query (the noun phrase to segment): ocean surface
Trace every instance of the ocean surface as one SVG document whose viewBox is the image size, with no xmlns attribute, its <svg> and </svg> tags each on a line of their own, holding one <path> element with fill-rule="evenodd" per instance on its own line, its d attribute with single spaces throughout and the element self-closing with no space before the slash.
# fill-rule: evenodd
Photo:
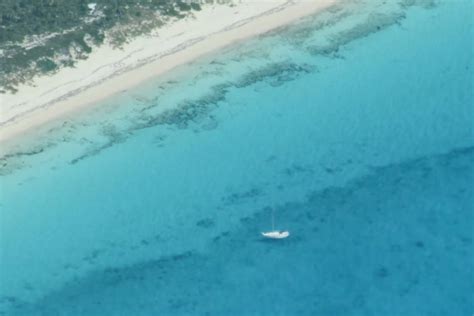
<svg viewBox="0 0 474 316">
<path fill-rule="evenodd" d="M 15 151 L 1 158 L 0 199 L 0 315 L 457 315 L 471 315 L 474 311 L 474 189 L 473 2 L 467 0 L 439 1 L 366 1 L 347 2 L 292 25 L 222 50 L 109 99 L 90 111 L 49 125 L 22 142 Z M 277 228 L 291 231 L 290 238 L 274 242 L 262 239 L 259 232 L 271 229 L 271 213 Z"/>
</svg>

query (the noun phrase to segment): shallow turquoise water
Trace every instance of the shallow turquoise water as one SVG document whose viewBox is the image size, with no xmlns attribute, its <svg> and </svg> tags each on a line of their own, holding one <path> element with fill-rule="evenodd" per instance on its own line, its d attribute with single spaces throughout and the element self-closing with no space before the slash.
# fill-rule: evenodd
<svg viewBox="0 0 474 316">
<path fill-rule="evenodd" d="M 324 315 L 470 315 L 474 309 L 473 240 L 474 177 L 472 5 L 469 1 L 421 3 L 425 5 L 359 3 L 341 6 L 295 25 L 205 58 L 166 77 L 115 97 L 93 112 L 54 127 L 31 147 L 7 158 L 1 182 L 1 254 L 0 313 L 23 315 L 187 315 L 191 314 L 234 315 L 249 314 Z M 292 231 L 292 237 L 282 242 L 266 242 L 259 238 L 260 231 L 269 229 L 271 209 L 275 212 L 277 227 Z"/>
</svg>

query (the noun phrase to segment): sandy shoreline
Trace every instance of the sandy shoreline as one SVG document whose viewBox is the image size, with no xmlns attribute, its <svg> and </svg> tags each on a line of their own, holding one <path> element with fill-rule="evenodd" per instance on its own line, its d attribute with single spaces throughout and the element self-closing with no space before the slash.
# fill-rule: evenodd
<svg viewBox="0 0 474 316">
<path fill-rule="evenodd" d="M 74 68 L 63 69 L 53 76 L 38 78 L 35 82 L 36 86 L 21 86 L 16 94 L 0 95 L 0 143 L 14 142 L 16 136 L 25 134 L 33 129 L 67 114 L 87 108 L 100 101 L 167 72 L 178 66 L 188 63 L 199 57 L 220 49 L 239 41 L 262 34 L 295 21 L 305 16 L 316 13 L 334 4 L 338 0 L 302 1 L 279 1 L 247 1 L 232 7 L 223 5 L 209 6 L 196 13 L 196 18 L 178 21 L 159 29 L 156 34 L 140 38 L 130 43 L 122 50 L 114 50 L 109 47 L 100 47 L 86 60 L 81 62 Z"/>
</svg>

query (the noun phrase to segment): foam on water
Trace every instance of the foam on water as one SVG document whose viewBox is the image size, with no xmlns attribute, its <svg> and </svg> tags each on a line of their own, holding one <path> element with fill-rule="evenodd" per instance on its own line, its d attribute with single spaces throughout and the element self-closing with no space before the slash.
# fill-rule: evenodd
<svg viewBox="0 0 474 316">
<path fill-rule="evenodd" d="M 22 314 L 148 315 L 153 314 L 259 314 L 263 313 L 340 315 L 353 314 L 422 315 L 470 314 L 474 308 L 473 255 L 473 138 L 472 3 L 464 2 L 403 1 L 376 5 L 370 1 L 344 4 L 292 26 L 202 59 L 173 73 L 115 97 L 89 113 L 48 126 L 43 135 L 23 144 L 2 159 L 0 312 Z M 270 228 L 270 209 L 275 209 L 277 225 L 292 232 L 292 237 L 280 244 L 260 241 L 258 232 Z"/>
</svg>

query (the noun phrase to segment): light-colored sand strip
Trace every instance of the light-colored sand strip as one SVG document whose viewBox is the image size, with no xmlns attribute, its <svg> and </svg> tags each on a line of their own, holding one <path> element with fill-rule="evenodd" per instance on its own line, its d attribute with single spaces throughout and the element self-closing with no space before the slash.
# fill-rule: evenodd
<svg viewBox="0 0 474 316">
<path fill-rule="evenodd" d="M 0 142 L 14 141 L 15 136 L 19 136 L 45 123 L 90 106 L 121 91 L 129 89 L 149 79 L 164 73 L 180 65 L 188 63 L 199 57 L 239 41 L 264 33 L 325 9 L 339 0 L 288 1 L 284 0 L 247 0 L 233 6 L 221 5 L 207 6 L 195 14 L 195 18 L 187 18 L 161 28 L 154 34 L 136 39 L 121 50 L 114 50 L 106 46 L 96 49 L 87 60 L 79 62 L 75 68 L 65 68 L 53 76 L 37 78 L 34 87 L 26 85 L 19 87 L 19 93 L 0 95 Z"/>
</svg>

